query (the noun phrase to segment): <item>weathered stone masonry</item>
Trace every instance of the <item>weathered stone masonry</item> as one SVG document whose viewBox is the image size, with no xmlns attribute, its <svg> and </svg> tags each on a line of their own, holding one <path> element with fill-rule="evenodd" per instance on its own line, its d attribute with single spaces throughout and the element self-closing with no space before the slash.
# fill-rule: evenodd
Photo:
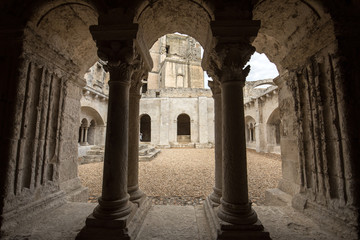
<svg viewBox="0 0 360 240">
<path fill-rule="evenodd" d="M 263 52 L 278 66 L 280 77 L 275 81 L 279 91 L 279 112 L 282 123 L 280 128 L 283 176 L 278 188 L 292 196 L 292 205 L 329 227 L 346 239 L 359 239 L 359 139 L 359 62 L 359 4 L 354 1 L 271 0 L 267 1 L 181 1 L 175 0 L 141 1 L 118 1 L 110 4 L 96 1 L 79 1 L 25 2 L 4 0 L 0 5 L 1 26 L 0 31 L 0 61 L 3 67 L 0 89 L 0 150 L 2 158 L 0 162 L 0 227 L 2 235 L 14 232 L 19 224 L 45 211 L 49 211 L 68 199 L 81 198 L 86 195 L 77 178 L 77 153 L 80 101 L 84 74 L 97 60 L 97 48 L 89 32 L 89 25 L 99 26 L 102 31 L 93 34 L 96 41 L 107 41 L 111 49 L 99 54 L 100 59 L 116 51 L 117 56 L 110 59 L 118 67 L 117 57 L 133 56 L 135 49 L 140 52 L 149 72 L 151 67 L 148 51 L 158 38 L 168 33 L 180 32 L 196 38 L 205 50 L 202 65 L 223 86 L 224 69 L 229 68 L 234 80 L 239 78 L 235 69 L 242 69 L 245 62 L 239 54 L 235 59 L 242 64 L 231 65 L 235 61 L 226 61 L 232 52 L 220 51 L 222 44 L 244 43 L 234 52 L 251 50 L 243 46 L 254 45 L 258 52 Z M 243 151 L 245 143 L 231 142 L 232 136 L 228 129 L 222 128 L 223 154 L 222 199 L 218 208 L 210 202 L 208 209 L 214 209 L 209 222 L 230 221 L 222 227 L 223 232 L 215 231 L 218 226 L 213 226 L 214 238 L 233 229 L 239 238 L 250 233 L 243 231 L 245 225 L 255 230 L 253 222 L 256 218 L 250 205 L 246 206 L 246 191 L 235 191 L 232 168 L 244 173 L 246 160 L 242 154 L 234 166 L 230 157 L 235 144 Z M 110 184 L 110 188 L 120 189 L 122 193 L 115 195 L 104 193 L 104 199 L 116 202 L 108 206 L 104 200 L 99 206 L 103 212 L 87 222 L 88 227 L 103 225 L 102 236 L 111 236 L 114 232 L 108 228 L 111 224 L 119 224 L 116 231 L 126 235 L 127 228 L 135 233 L 136 223 L 104 217 L 114 214 L 131 220 L 133 215 L 127 215 L 128 206 L 142 218 L 142 205 L 146 213 L 146 201 L 134 203 L 128 200 L 126 170 L 129 162 L 126 154 L 129 139 L 126 134 L 115 140 L 121 142 L 123 154 L 120 162 L 105 160 L 105 164 L 120 164 L 122 174 L 117 186 Z M 234 105 L 241 106 L 240 100 L 226 90 L 220 94 L 225 101 L 232 99 L 236 103 L 222 104 L 223 127 L 230 117 L 241 113 L 224 109 Z M 133 46 L 122 53 L 116 41 L 133 40 Z M 245 137 L 245 124 L 239 121 L 235 129 Z M 259 28 L 252 32 L 254 20 L 260 20 Z M 243 178 L 239 183 L 245 190 L 246 182 Z M 116 159 L 108 147 L 109 159 Z M 234 199 L 236 208 L 227 204 Z M 103 176 L 106 181 L 112 176 L 107 173 Z M 244 42 L 244 34 L 251 37 Z"/>
</svg>

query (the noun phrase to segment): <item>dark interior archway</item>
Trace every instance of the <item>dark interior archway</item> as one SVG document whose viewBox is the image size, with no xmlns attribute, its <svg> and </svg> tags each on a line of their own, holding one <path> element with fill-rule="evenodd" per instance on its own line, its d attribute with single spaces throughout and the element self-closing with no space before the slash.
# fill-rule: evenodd
<svg viewBox="0 0 360 240">
<path fill-rule="evenodd" d="M 177 119 L 177 136 L 178 142 L 190 142 L 191 140 L 191 134 L 190 117 L 186 114 L 180 114 Z"/>
<path fill-rule="evenodd" d="M 149 115 L 145 114 L 146 115 L 141 116 L 140 121 L 140 137 L 141 135 L 140 141 L 143 142 L 151 142 L 151 119 Z"/>
</svg>

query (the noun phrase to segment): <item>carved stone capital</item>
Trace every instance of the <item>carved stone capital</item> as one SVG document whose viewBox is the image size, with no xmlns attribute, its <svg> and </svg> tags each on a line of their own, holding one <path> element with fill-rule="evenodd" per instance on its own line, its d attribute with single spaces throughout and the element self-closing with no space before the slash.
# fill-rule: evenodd
<svg viewBox="0 0 360 240">
<path fill-rule="evenodd" d="M 208 81 L 208 85 L 210 88 L 214 96 L 222 93 L 221 92 L 220 84 L 219 82 L 214 80 L 215 81 Z"/>
<path fill-rule="evenodd" d="M 143 84 L 142 80 L 147 78 L 148 74 L 148 72 L 146 68 L 145 63 L 142 58 L 140 54 L 138 54 L 134 64 L 133 67 L 134 72 L 133 73 L 131 81 L 130 92 L 130 94 L 139 94 L 140 96 L 140 90 Z"/>
<path fill-rule="evenodd" d="M 104 69 L 110 73 L 110 82 L 113 81 L 130 82 L 133 71 L 134 70 L 133 65 L 135 62 L 135 58 L 136 56 L 133 44 L 133 40 L 126 41 L 97 41 L 98 50 L 98 54 L 99 58 L 105 62 Z"/>
<path fill-rule="evenodd" d="M 217 75 L 221 83 L 232 81 L 241 81 L 244 85 L 247 76 L 250 70 L 250 66 L 244 67 L 244 66 L 249 60 L 251 56 L 255 51 L 255 48 L 248 43 L 242 42 L 236 43 L 221 43 L 217 44 L 213 51 L 212 58 L 212 67 Z"/>
</svg>

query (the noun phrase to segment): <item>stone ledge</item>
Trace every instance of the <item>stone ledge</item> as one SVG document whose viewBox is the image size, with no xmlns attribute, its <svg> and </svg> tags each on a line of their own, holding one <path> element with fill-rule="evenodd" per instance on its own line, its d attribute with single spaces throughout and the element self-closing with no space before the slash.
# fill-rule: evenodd
<svg viewBox="0 0 360 240">
<path fill-rule="evenodd" d="M 291 206 L 291 202 L 292 198 L 291 195 L 288 194 L 284 192 L 277 188 L 273 188 L 275 189 L 267 189 L 265 193 L 265 205 L 270 206 Z"/>
<path fill-rule="evenodd" d="M 346 208 L 341 209 L 337 212 L 331 210 L 321 205 L 311 201 L 301 194 L 296 194 L 292 200 L 292 207 L 297 210 L 309 217 L 316 222 L 325 230 L 337 235 L 343 239 L 358 239 L 358 230 L 356 221 L 358 217 L 355 209 L 353 210 Z"/>
<path fill-rule="evenodd" d="M 35 202 L 33 202 L 22 207 L 17 208 L 9 212 L 5 213 L 0 216 L 2 219 L 2 223 L 0 231 L 1 236 L 5 236 L 9 235 L 18 230 L 22 225 L 30 222 L 40 216 L 44 213 L 46 213 L 63 205 L 66 204 L 65 195 L 64 191 L 59 191 L 52 194 Z"/>
</svg>

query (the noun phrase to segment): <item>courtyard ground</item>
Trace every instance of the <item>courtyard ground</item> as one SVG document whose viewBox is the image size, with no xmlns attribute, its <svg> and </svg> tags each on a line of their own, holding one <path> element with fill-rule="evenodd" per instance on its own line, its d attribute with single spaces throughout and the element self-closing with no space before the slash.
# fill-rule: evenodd
<svg viewBox="0 0 360 240">
<path fill-rule="evenodd" d="M 205 198 L 211 193 L 214 185 L 214 149 L 162 149 L 160 154 L 152 161 L 139 163 L 139 185 L 141 190 L 151 197 L 154 204 L 161 205 L 197 205 L 202 203 Z M 281 160 L 279 155 L 258 153 L 253 150 L 247 150 L 249 193 L 250 200 L 257 205 L 261 205 L 264 203 L 265 189 L 276 187 L 281 177 Z M 89 187 L 89 202 L 96 202 L 101 193 L 103 162 L 79 165 L 79 176 L 84 186 Z"/>
</svg>

